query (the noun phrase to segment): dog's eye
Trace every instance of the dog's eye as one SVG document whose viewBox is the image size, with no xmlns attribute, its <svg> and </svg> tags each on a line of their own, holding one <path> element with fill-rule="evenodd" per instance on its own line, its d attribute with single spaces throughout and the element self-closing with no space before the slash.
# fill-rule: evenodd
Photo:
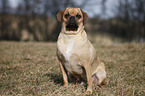
<svg viewBox="0 0 145 96">
<path fill-rule="evenodd" d="M 69 16 L 69 14 L 65 14 L 65 15 L 66 20 Z"/>
<path fill-rule="evenodd" d="M 82 16 L 77 14 L 76 16 L 78 19 L 82 18 L 80 17 Z"/>
</svg>

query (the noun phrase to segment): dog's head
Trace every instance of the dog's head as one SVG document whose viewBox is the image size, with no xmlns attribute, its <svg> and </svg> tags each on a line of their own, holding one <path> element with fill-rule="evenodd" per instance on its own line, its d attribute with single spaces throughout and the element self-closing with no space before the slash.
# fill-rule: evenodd
<svg viewBox="0 0 145 96">
<path fill-rule="evenodd" d="M 88 19 L 88 17 L 87 13 L 86 13 L 82 10 L 79 8 L 68 8 L 64 9 L 64 10 L 59 12 L 57 15 L 58 22 L 59 21 L 63 23 L 63 28 L 64 26 L 65 31 L 72 31 L 73 32 L 78 31 L 79 28 L 84 26 L 84 25 Z"/>
</svg>

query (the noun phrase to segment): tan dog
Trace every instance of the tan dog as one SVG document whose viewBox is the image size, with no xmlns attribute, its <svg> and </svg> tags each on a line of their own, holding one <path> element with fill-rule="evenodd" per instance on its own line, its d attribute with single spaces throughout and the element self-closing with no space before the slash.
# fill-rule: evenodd
<svg viewBox="0 0 145 96">
<path fill-rule="evenodd" d="M 57 56 L 60 62 L 60 66 L 62 71 L 63 76 L 64 84 L 66 87 L 68 84 L 68 76 L 71 81 L 74 77 L 75 78 L 78 80 L 87 81 L 87 89 L 86 93 L 88 94 L 92 94 L 92 83 L 94 82 L 98 84 L 99 85 L 103 83 L 106 77 L 105 67 L 104 63 L 100 62 L 98 58 L 97 57 L 95 49 L 88 39 L 86 33 L 84 29 L 84 25 L 86 22 L 88 18 L 87 13 L 86 13 L 79 8 L 67 8 L 57 14 L 58 21 L 62 22 L 62 29 L 60 34 L 59 35 L 57 43 Z"/>
</svg>

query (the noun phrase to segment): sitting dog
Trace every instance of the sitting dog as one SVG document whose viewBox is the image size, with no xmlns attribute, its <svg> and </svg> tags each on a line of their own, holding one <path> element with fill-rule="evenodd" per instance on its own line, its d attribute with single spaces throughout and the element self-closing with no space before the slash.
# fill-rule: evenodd
<svg viewBox="0 0 145 96">
<path fill-rule="evenodd" d="M 106 76 L 105 67 L 104 63 L 100 62 L 98 57 L 97 57 L 95 49 L 88 39 L 87 40 L 87 35 L 84 29 L 84 25 L 86 22 L 88 18 L 88 17 L 87 13 L 86 13 L 79 8 L 67 8 L 57 14 L 57 18 L 62 24 L 62 28 L 57 41 L 57 55 L 59 62 L 60 60 L 60 65 L 62 72 L 63 76 L 64 86 L 67 86 L 68 84 L 68 77 L 70 81 L 71 80 L 75 78 L 78 80 L 86 81 L 87 83 L 87 89 L 86 93 L 88 94 L 92 94 L 92 86 L 93 82 L 98 83 L 96 84 L 100 85 L 103 83 L 104 83 Z"/>
</svg>

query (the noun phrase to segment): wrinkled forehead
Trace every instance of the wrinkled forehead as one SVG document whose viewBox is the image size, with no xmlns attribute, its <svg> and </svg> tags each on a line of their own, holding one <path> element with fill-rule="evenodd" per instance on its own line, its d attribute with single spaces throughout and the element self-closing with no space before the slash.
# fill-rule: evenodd
<svg viewBox="0 0 145 96">
<path fill-rule="evenodd" d="M 66 13 L 70 13 L 68 14 L 73 15 L 82 14 L 81 10 L 79 9 L 81 8 L 67 8 L 65 12 Z"/>
</svg>

